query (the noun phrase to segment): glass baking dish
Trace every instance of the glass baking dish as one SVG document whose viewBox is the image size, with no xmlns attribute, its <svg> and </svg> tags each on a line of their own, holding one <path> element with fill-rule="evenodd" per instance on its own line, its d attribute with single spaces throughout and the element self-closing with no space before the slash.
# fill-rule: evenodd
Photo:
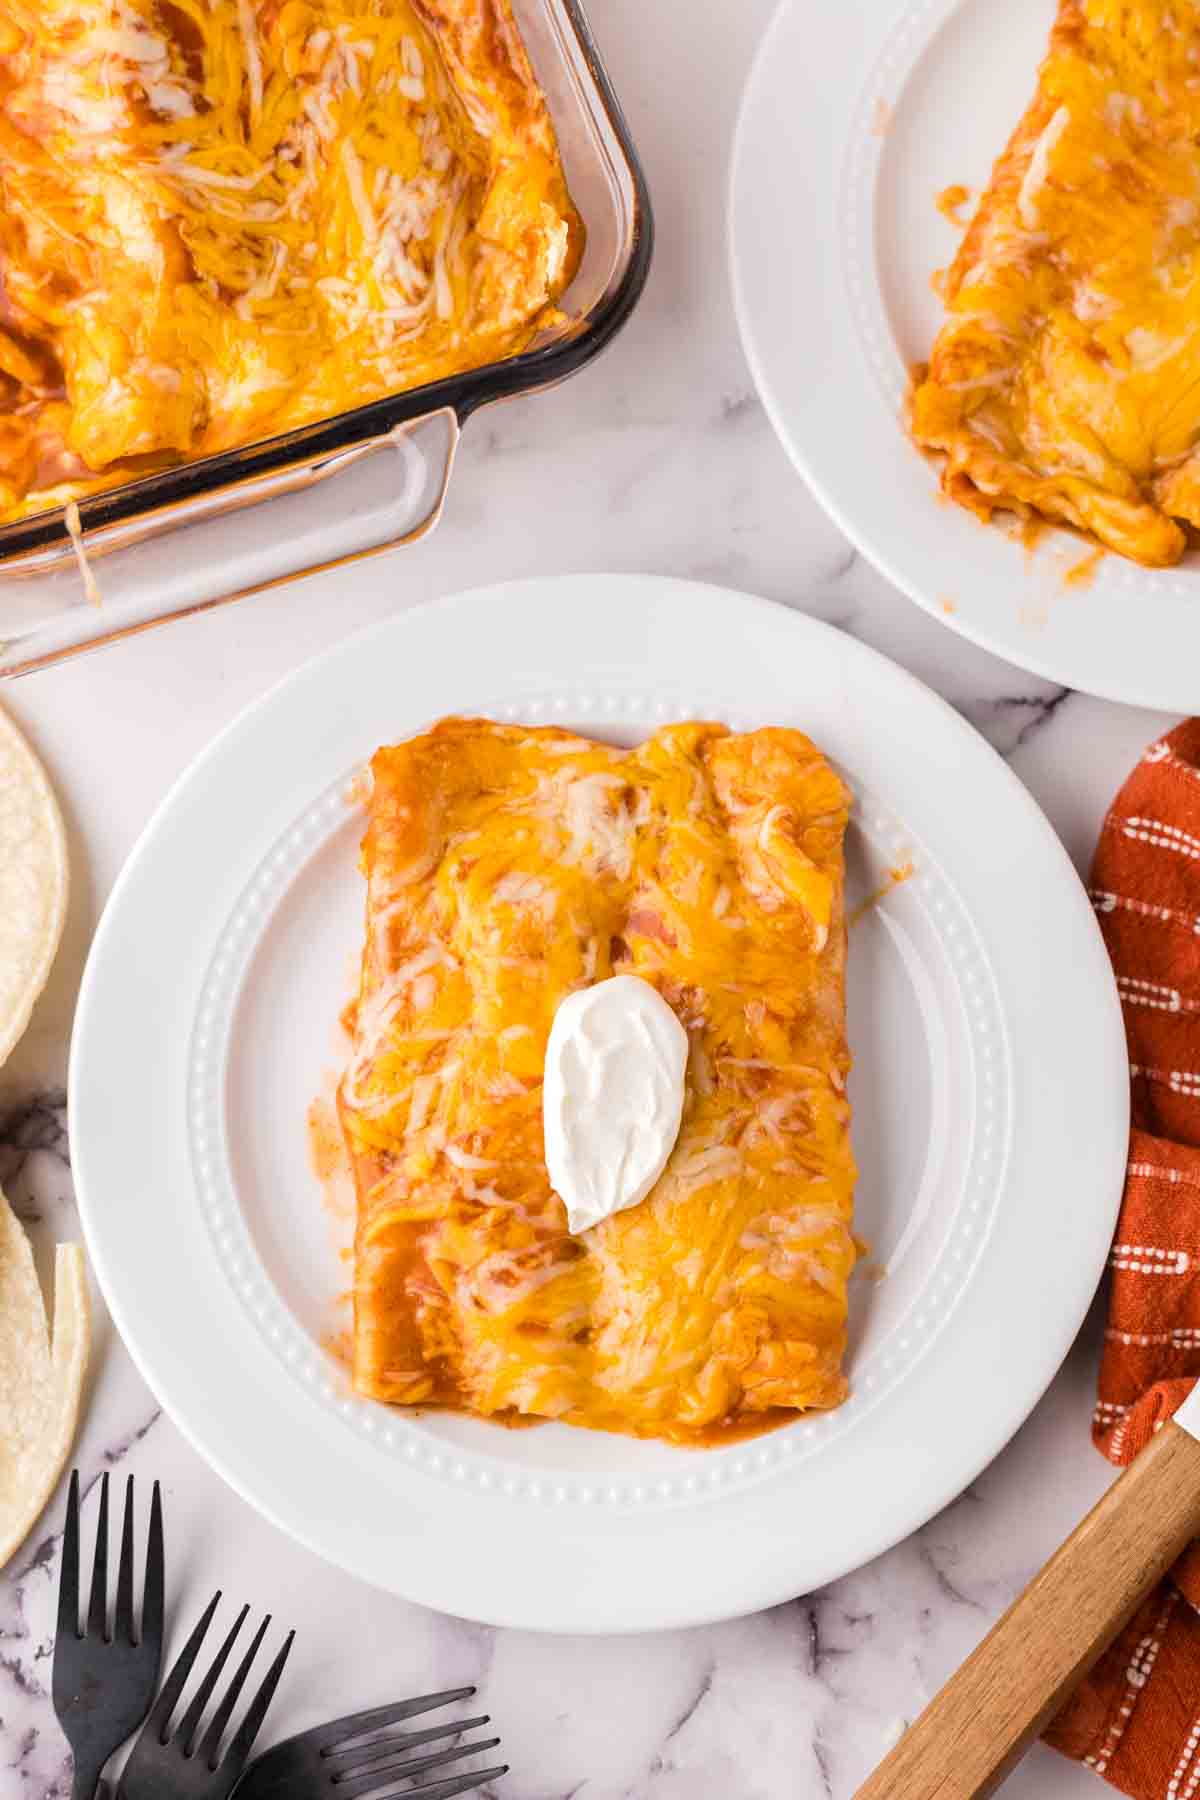
<svg viewBox="0 0 1200 1800">
<path fill-rule="evenodd" d="M 62 507 L 0 527 L 0 675 L 18 675 L 179 616 L 244 597 L 281 582 L 417 540 L 435 526 L 443 507 L 460 432 L 469 415 L 491 401 L 546 388 L 575 372 L 602 350 L 629 316 L 644 287 L 652 251 L 652 214 L 643 172 L 578 0 L 512 0 L 514 13 L 555 123 L 567 181 L 588 233 L 581 266 L 559 306 L 563 317 L 519 355 L 343 413 L 319 424 L 126 483 L 79 502 L 82 545 L 96 585 L 89 593 Z"/>
</svg>

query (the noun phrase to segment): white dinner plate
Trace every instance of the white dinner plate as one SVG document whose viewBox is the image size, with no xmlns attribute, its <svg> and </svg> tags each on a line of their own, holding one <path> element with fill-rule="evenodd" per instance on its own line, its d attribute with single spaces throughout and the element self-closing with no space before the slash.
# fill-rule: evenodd
<svg viewBox="0 0 1200 1800">
<path fill-rule="evenodd" d="M 786 450 L 839 526 L 887 577 L 935 617 L 1012 662 L 1066 686 L 1141 706 L 1189 712 L 1197 706 L 1200 659 L 1200 552 L 1172 570 L 1149 571 L 1112 554 L 1090 569 L 1087 542 L 1064 530 L 1048 529 L 1031 552 L 996 521 L 986 528 L 961 507 L 940 501 L 935 468 L 911 445 L 900 424 L 909 370 L 927 358 L 942 315 L 930 274 L 952 262 L 962 232 L 937 210 L 936 195 L 956 182 L 978 193 L 1032 94 L 1055 12 L 1054 0 L 845 0 L 821 12 L 817 30 L 811 0 L 784 0 L 761 45 L 747 88 L 735 141 L 729 210 L 733 282 L 743 339 L 760 393 Z"/>
<path fill-rule="evenodd" d="M 1076 1331 L 1105 1260 L 1128 1143 L 1123 1029 L 1107 957 L 1087 899 L 1057 839 L 1022 786 L 973 729 L 911 677 L 847 636 L 778 606 L 714 588 L 647 577 L 591 576 L 511 583 L 406 612 L 322 655 L 234 722 L 176 785 L 132 854 L 101 922 L 86 973 L 73 1038 L 70 1097 L 74 1162 L 90 1252 L 119 1329 L 162 1404 L 224 1478 L 285 1530 L 360 1577 L 452 1614 L 532 1628 L 579 1631 L 675 1627 L 751 1610 L 817 1586 L 887 1547 L 953 1497 L 1010 1436 L 1047 1384 Z M 363 913 L 352 780 L 371 752 L 451 711 L 565 724 L 625 743 L 685 716 L 803 726 L 840 764 L 857 795 L 849 847 L 851 902 L 865 901 L 910 862 L 912 877 L 865 908 L 850 937 L 850 1011 L 860 1234 L 870 1242 L 867 1272 L 855 1278 L 847 1404 L 748 1442 L 697 1452 L 552 1424 L 521 1432 L 452 1414 L 414 1416 L 355 1398 L 331 1349 L 348 1277 L 309 1157 L 305 1113 L 337 1065 L 337 1016 L 351 989 Z M 386 563 L 349 578 L 388 582 Z M 332 605 L 348 577 L 324 577 Z"/>
</svg>

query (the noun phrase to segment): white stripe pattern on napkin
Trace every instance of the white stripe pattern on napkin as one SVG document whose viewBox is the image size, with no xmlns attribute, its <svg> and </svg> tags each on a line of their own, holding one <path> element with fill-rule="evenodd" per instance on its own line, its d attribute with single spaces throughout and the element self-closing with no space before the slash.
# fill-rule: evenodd
<svg viewBox="0 0 1200 1800">
<path fill-rule="evenodd" d="M 1200 1747 L 1200 1716 L 1194 1720 L 1180 1757 L 1165 1792 L 1165 1800 L 1192 1800 L 1200 1783 L 1200 1768 L 1195 1761 L 1197 1751 Z"/>
<path fill-rule="evenodd" d="M 1173 1092 L 1183 1097 L 1200 1097 L 1200 1071 L 1192 1070 L 1170 1070 L 1145 1066 L 1131 1063 L 1130 1068 L 1132 1077 L 1139 1077 L 1165 1085 Z"/>
<path fill-rule="evenodd" d="M 1171 1185 L 1186 1185 L 1200 1188 L 1200 1176 L 1183 1170 L 1142 1161 L 1131 1161 L 1127 1166 L 1127 1173 L 1131 1176 L 1164 1181 Z"/>
<path fill-rule="evenodd" d="M 1093 887 L 1087 890 L 1097 913 L 1108 914 L 1121 910 L 1161 922 L 1178 924 L 1200 936 L 1200 914 L 1193 915 L 1175 909 L 1111 891 Z"/>
<path fill-rule="evenodd" d="M 1177 1349 L 1187 1349 L 1200 1348 L 1200 1328 L 1179 1327 L 1172 1330 L 1153 1333 L 1134 1333 L 1108 1328 L 1105 1333 L 1106 1340 L 1120 1343 L 1128 1347 L 1169 1347 Z"/>
<path fill-rule="evenodd" d="M 1143 842 L 1200 861 L 1200 839 L 1178 827 L 1165 821 L 1139 815 L 1117 822 L 1124 836 L 1133 841 Z"/>
<path fill-rule="evenodd" d="M 1190 1267 L 1190 1255 L 1187 1251 L 1135 1244 L 1116 1243 L 1110 1254 L 1110 1266 L 1116 1269 L 1156 1275 L 1179 1275 L 1187 1272 Z"/>
<path fill-rule="evenodd" d="M 1200 781 L 1200 772 L 1192 765 L 1176 755 L 1167 741 L 1161 740 L 1149 746 L 1143 755 L 1142 761 L 1150 764 L 1165 765 L 1177 770 L 1194 781 Z"/>
<path fill-rule="evenodd" d="M 1083 1758 L 1085 1763 L 1099 1774 L 1104 1773 L 1123 1736 L 1139 1693 L 1149 1679 L 1171 1616 L 1179 1597 L 1177 1590 L 1171 1589 L 1151 1632 L 1142 1637 L 1135 1648 L 1126 1672 L 1126 1688 L 1120 1705 L 1107 1733 L 1101 1751 Z"/>
<path fill-rule="evenodd" d="M 1200 1011 L 1200 1002 L 1182 996 L 1179 990 L 1144 978 L 1118 975 L 1117 982 L 1120 997 L 1127 1004 L 1175 1013 L 1187 1013 Z"/>
</svg>

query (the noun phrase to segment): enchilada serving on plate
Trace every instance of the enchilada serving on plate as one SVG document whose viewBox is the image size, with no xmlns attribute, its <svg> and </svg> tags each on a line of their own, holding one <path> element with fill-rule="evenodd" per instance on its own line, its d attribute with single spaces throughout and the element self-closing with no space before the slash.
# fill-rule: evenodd
<svg viewBox="0 0 1200 1800">
<path fill-rule="evenodd" d="M 1200 199 L 1200 28 L 1194 10 L 1163 0 L 1062 0 L 1033 101 L 999 161 L 943 286 L 948 315 L 911 400 L 911 427 L 918 445 L 942 455 L 944 492 L 985 519 L 997 510 L 1069 524 L 1136 562 L 1158 567 L 1178 562 L 1200 517 Z"/>
<path fill-rule="evenodd" d="M 800 731 L 768 729 L 737 735 L 714 723 L 667 726 L 629 752 L 559 731 L 456 718 L 373 758 L 363 863 L 368 890 L 361 988 L 353 1013 L 354 1050 L 338 1099 L 358 1195 L 353 1374 L 360 1395 L 397 1404 L 447 1406 L 501 1419 L 543 1418 L 687 1443 L 756 1427 L 843 1399 L 847 1282 L 855 1260 L 844 1003 L 843 838 L 850 798 L 840 778 Z M 564 999 L 617 973 L 650 983 L 688 1033 L 682 1123 L 666 1168 L 644 1200 L 573 1235 L 545 1167 L 542 1088 L 550 1028 Z"/>
</svg>

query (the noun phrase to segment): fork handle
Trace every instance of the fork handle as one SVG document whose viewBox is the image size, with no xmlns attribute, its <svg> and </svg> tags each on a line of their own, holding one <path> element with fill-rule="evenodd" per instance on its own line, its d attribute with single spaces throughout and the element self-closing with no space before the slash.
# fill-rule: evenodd
<svg viewBox="0 0 1200 1800">
<path fill-rule="evenodd" d="M 1132 1616 L 1141 1602 L 1200 1529 L 1200 1442 L 1173 1421 L 1166 1424 L 1102 1498 L 859 1790 L 854 1800 L 983 1800 L 995 1791 L 1034 1738 Z"/>
<path fill-rule="evenodd" d="M 101 1782 L 101 1777 L 108 1758 L 106 1754 L 98 1760 L 90 1763 L 75 1757 L 72 1785 L 72 1800 L 107 1800 L 107 1789 Z"/>
</svg>

